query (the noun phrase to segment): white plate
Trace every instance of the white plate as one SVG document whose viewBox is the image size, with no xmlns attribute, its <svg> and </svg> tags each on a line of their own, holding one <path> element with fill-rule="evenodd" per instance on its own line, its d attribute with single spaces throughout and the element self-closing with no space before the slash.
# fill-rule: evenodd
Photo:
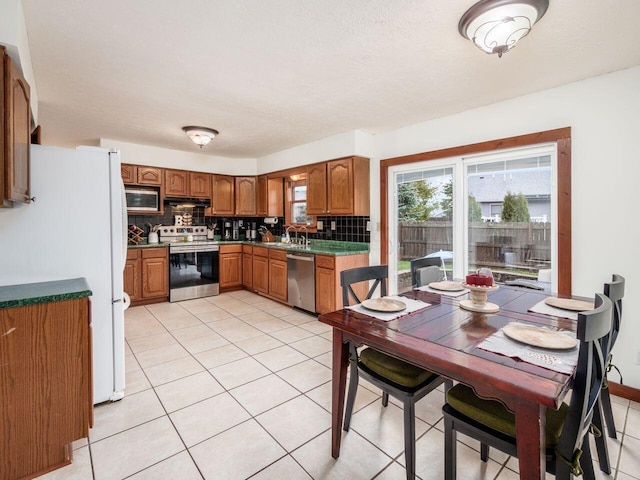
<svg viewBox="0 0 640 480">
<path fill-rule="evenodd" d="M 369 310 L 381 312 L 398 312 L 406 309 L 406 304 L 403 302 L 398 300 L 385 298 L 374 298 L 365 300 L 361 303 L 362 307 Z"/>
<path fill-rule="evenodd" d="M 429 287 L 436 290 L 455 292 L 464 290 L 465 289 L 461 284 L 457 282 L 447 281 L 441 281 L 439 282 L 432 282 L 428 284 Z"/>
<path fill-rule="evenodd" d="M 556 297 L 550 297 L 545 299 L 545 303 L 548 305 L 565 310 L 576 311 L 580 312 L 583 311 L 594 310 L 594 303 L 592 302 L 573 299 L 560 298 Z"/>
<path fill-rule="evenodd" d="M 549 349 L 562 350 L 566 350 L 574 348 L 578 343 L 577 339 L 568 336 L 558 331 L 531 325 L 509 324 L 502 328 L 505 335 L 510 338 L 519 342 L 538 347 Z"/>
</svg>

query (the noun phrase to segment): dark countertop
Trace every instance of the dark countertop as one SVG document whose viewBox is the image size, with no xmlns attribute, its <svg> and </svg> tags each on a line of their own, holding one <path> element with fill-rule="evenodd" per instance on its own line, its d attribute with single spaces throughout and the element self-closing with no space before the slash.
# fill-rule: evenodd
<svg viewBox="0 0 640 480">
<path fill-rule="evenodd" d="M 81 298 L 93 295 L 85 278 L 76 278 L 74 279 L 5 286 L 0 286 L 0 308 L 6 308 L 53 302 L 65 300 Z"/>
<path fill-rule="evenodd" d="M 243 244 L 290 251 L 297 251 L 320 255 L 337 256 L 367 254 L 371 251 L 368 243 L 356 242 L 350 242 L 323 240 L 315 240 L 311 239 L 309 247 L 301 247 L 290 244 L 284 244 L 280 242 L 266 242 L 241 240 L 219 241 L 219 245 L 224 245 Z M 128 248 L 168 247 L 169 243 L 146 244 L 146 241 L 137 245 L 129 245 Z"/>
</svg>

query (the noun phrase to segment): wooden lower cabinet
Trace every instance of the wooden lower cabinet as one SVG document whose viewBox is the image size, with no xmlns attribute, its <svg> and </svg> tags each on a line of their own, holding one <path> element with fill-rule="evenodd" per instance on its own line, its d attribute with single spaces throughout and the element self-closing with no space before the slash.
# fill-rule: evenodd
<svg viewBox="0 0 640 480">
<path fill-rule="evenodd" d="M 252 263 L 253 275 L 253 290 L 261 293 L 268 294 L 269 292 L 269 252 L 267 248 L 263 247 L 253 247 L 253 259 Z"/>
<path fill-rule="evenodd" d="M 243 256 L 242 251 L 243 245 L 239 244 L 233 245 L 220 245 L 219 268 L 219 279 L 221 291 L 241 288 L 243 284 L 242 265 Z"/>
<path fill-rule="evenodd" d="M 93 408 L 92 393 L 90 301 L 87 297 L 0 309 L 0 330 L 5 333 L 0 338 L 0 474 L 0 480 L 12 480 L 36 476 L 71 463 L 71 442 L 87 437 L 92 422 Z"/>
<path fill-rule="evenodd" d="M 142 296 L 141 266 L 140 255 L 140 249 L 129 249 L 127 252 L 127 258 L 124 270 L 124 290 L 129 296 L 132 302 L 140 300 Z"/>
<path fill-rule="evenodd" d="M 133 305 L 138 305 L 157 302 L 167 301 L 169 292 L 168 263 L 168 249 L 164 247 L 152 247 L 150 248 L 130 248 L 127 253 L 127 259 L 124 272 L 124 290 L 129 296 Z"/>
<path fill-rule="evenodd" d="M 342 289 L 340 282 L 340 271 L 369 265 L 369 254 L 359 254 L 357 255 L 337 256 L 315 255 L 315 278 L 316 300 L 316 312 L 322 314 L 341 309 L 343 308 Z M 354 289 L 359 296 L 366 295 L 368 285 L 364 283 L 354 285 Z"/>
<path fill-rule="evenodd" d="M 269 253 L 269 295 L 276 299 L 286 302 L 288 297 L 288 285 L 287 270 L 286 251 L 271 249 Z"/>
<path fill-rule="evenodd" d="M 243 273 L 242 276 L 242 281 L 243 287 L 249 290 L 253 290 L 253 246 L 249 245 L 243 245 L 242 264 Z"/>
</svg>

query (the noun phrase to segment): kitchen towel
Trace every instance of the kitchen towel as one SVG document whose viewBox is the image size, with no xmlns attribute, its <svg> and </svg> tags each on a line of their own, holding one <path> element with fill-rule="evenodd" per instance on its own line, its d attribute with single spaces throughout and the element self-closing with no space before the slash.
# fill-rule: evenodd
<svg viewBox="0 0 640 480">
<path fill-rule="evenodd" d="M 404 310 L 397 312 L 389 312 L 389 313 L 370 310 L 365 308 L 360 304 L 347 307 L 348 308 L 362 314 L 384 321 L 390 321 L 430 306 L 432 304 L 421 301 L 398 296 L 386 296 L 385 298 L 403 302 L 407 306 Z"/>
<path fill-rule="evenodd" d="M 568 350 L 551 350 L 527 345 L 508 338 L 501 329 L 497 332 L 488 337 L 479 344 L 478 348 L 521 360 L 541 367 L 569 375 L 573 374 L 577 362 L 579 347 Z M 574 332 L 562 332 L 576 339 Z"/>
</svg>

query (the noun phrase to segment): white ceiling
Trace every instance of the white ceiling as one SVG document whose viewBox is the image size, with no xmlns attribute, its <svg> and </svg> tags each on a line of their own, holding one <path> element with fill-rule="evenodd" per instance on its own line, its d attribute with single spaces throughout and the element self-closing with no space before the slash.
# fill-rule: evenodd
<svg viewBox="0 0 640 480">
<path fill-rule="evenodd" d="M 222 132 L 202 153 L 232 157 L 257 157 L 354 129 L 377 133 L 640 64 L 640 0 L 550 0 L 549 10 L 527 38 L 502 58 L 486 55 L 458 34 L 457 25 L 462 14 L 476 0 L 68 0 L 64 1 L 22 0 L 39 98 L 39 111 L 44 143 L 67 146 L 92 143 L 105 138 L 188 151 L 198 150 L 180 129 L 185 125 L 203 125 Z"/>
</svg>

